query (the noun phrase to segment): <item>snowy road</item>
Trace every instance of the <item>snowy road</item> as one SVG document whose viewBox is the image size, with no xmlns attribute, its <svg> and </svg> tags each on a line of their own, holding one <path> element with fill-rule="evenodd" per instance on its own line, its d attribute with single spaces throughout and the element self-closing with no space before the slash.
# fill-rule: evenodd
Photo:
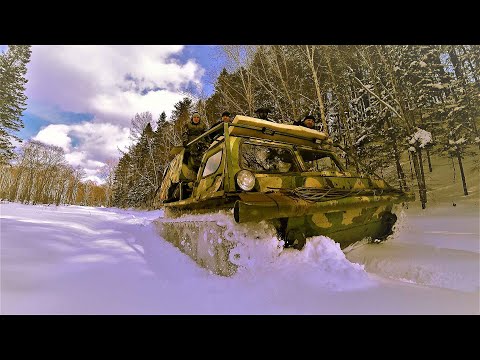
<svg viewBox="0 0 480 360">
<path fill-rule="evenodd" d="M 274 257 L 270 263 L 245 269 L 230 278 L 215 276 L 198 267 L 192 260 L 155 234 L 150 222 L 161 215 L 161 211 L 148 212 L 68 206 L 30 206 L 4 202 L 0 205 L 1 257 L 1 314 L 480 314 L 480 292 L 478 209 L 456 207 L 456 213 L 445 207 L 432 208 L 422 212 L 412 208 L 407 211 L 394 238 L 381 245 L 366 245 L 355 248 L 345 254 L 328 238 L 316 237 L 300 252 L 289 249 Z"/>
<path fill-rule="evenodd" d="M 465 291 L 474 291 L 479 289 L 480 267 L 480 242 L 478 209 L 473 212 L 471 207 L 462 208 L 463 204 L 456 208 L 443 204 L 444 205 L 420 210 L 416 208 L 405 211 L 399 221 L 398 228 L 394 238 L 382 244 L 376 245 L 368 245 L 352 251 L 347 254 L 349 260 L 364 264 L 367 272 L 376 274 L 389 278 L 412 282 L 413 283 L 460 290 Z"/>
</svg>

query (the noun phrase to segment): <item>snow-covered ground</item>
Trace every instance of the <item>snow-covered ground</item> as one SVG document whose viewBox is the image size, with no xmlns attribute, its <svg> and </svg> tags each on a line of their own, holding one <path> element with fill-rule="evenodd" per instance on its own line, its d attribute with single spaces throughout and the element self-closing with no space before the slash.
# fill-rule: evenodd
<svg viewBox="0 0 480 360">
<path fill-rule="evenodd" d="M 264 263 L 247 265 L 230 278 L 213 275 L 156 234 L 151 220 L 164 215 L 162 211 L 141 211 L 73 206 L 34 206 L 6 203 L 0 204 L 1 260 L 1 314 L 480 314 L 480 264 L 478 200 L 458 202 L 456 208 L 446 202 L 422 211 L 415 205 L 402 212 L 395 235 L 383 244 L 364 244 L 342 252 L 331 239 L 323 237 L 312 238 L 301 252 L 291 249 L 279 250 L 270 237 L 271 247 L 265 246 Z"/>
</svg>

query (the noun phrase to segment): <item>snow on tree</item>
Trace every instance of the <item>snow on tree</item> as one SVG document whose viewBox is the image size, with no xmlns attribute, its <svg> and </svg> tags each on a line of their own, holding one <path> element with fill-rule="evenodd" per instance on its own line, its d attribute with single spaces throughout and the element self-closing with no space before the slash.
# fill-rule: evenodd
<svg viewBox="0 0 480 360">
<path fill-rule="evenodd" d="M 27 65 L 30 60 L 31 50 L 31 45 L 9 45 L 8 50 L 4 53 L 0 54 L 0 164 L 5 164 L 15 156 L 12 140 L 23 141 L 14 133 L 23 127 L 22 115 L 26 107 L 25 85 L 28 81 L 25 77 L 27 70 Z"/>
<path fill-rule="evenodd" d="M 415 145 L 419 147 L 420 148 L 425 148 L 425 146 L 432 144 L 432 137 L 431 133 L 427 131 L 417 127 L 417 131 L 412 135 L 410 140 L 409 143 L 411 145 Z"/>
</svg>

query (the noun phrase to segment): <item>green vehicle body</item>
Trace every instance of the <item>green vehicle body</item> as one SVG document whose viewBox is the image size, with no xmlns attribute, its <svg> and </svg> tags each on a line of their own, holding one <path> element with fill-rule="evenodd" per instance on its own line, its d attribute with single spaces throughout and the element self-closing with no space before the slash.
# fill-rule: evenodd
<svg viewBox="0 0 480 360">
<path fill-rule="evenodd" d="M 213 212 L 223 209 L 232 211 L 235 223 L 255 223 L 265 221 L 275 228 L 285 245 L 300 249 L 305 245 L 306 239 L 313 236 L 324 235 L 333 239 L 343 248 L 366 237 L 383 240 L 390 234 L 397 218 L 392 212 L 393 205 L 415 199 L 412 193 L 403 192 L 388 185 L 384 180 L 345 169 L 338 157 L 335 144 L 324 133 L 302 127 L 282 124 L 244 116 L 236 116 L 232 123 L 220 124 L 192 141 L 187 147 L 200 139 L 220 130 L 220 135 L 212 143 L 204 155 L 198 172 L 193 171 L 186 158 L 186 149 L 182 147 L 175 148 L 176 153 L 165 173 L 159 196 L 160 204 L 164 207 L 166 216 L 158 222 L 163 235 L 172 234 L 170 241 L 181 248 L 177 237 L 193 230 L 187 224 L 183 231 L 172 233 L 173 227 L 182 228 L 181 221 L 172 221 L 184 214 L 201 214 Z M 247 191 L 241 188 L 238 179 L 242 170 L 254 187 Z M 225 275 L 231 274 L 233 270 L 224 270 L 225 266 L 216 264 L 213 271 Z M 228 241 L 223 241 L 224 248 L 219 250 L 222 258 L 228 258 Z M 190 239 L 190 249 L 199 247 L 198 241 Z M 189 254 L 198 262 L 206 262 L 194 254 Z"/>
</svg>

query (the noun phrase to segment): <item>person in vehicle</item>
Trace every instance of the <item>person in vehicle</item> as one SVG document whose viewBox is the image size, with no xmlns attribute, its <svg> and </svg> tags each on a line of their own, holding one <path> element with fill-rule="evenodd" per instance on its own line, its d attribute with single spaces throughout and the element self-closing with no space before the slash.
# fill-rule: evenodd
<svg viewBox="0 0 480 360">
<path fill-rule="evenodd" d="M 195 111 L 192 115 L 190 122 L 188 122 L 186 127 L 182 133 L 182 139 L 184 148 L 187 144 L 200 135 L 205 131 L 206 127 L 205 122 L 201 121 L 201 117 L 199 113 Z"/>
<path fill-rule="evenodd" d="M 273 121 L 272 120 L 268 118 L 268 114 L 272 111 L 268 108 L 263 108 L 263 107 L 255 110 L 255 114 L 257 114 L 257 117 L 264 120 L 271 121 Z"/>
<path fill-rule="evenodd" d="M 219 125 L 220 124 L 227 123 L 231 123 L 232 121 L 231 115 L 228 111 L 224 111 L 221 116 L 221 120 L 220 120 L 211 126 L 210 129 L 211 129 Z M 211 134 L 209 136 L 210 141 L 212 141 L 220 135 L 223 134 L 223 128 L 221 128 Z"/>
<path fill-rule="evenodd" d="M 303 120 L 294 122 L 293 125 L 301 126 L 312 129 L 315 129 L 315 125 L 316 121 L 315 117 L 312 115 L 308 115 L 304 117 Z"/>
<path fill-rule="evenodd" d="M 189 123 L 188 123 L 182 134 L 182 139 L 183 145 L 186 149 L 184 157 L 184 163 L 188 165 L 192 170 L 197 171 L 200 165 L 202 155 L 208 147 L 208 140 L 204 138 L 191 145 L 187 147 L 190 142 L 205 132 L 206 128 L 205 123 L 201 119 L 201 115 L 197 112 L 193 113 Z"/>
</svg>

